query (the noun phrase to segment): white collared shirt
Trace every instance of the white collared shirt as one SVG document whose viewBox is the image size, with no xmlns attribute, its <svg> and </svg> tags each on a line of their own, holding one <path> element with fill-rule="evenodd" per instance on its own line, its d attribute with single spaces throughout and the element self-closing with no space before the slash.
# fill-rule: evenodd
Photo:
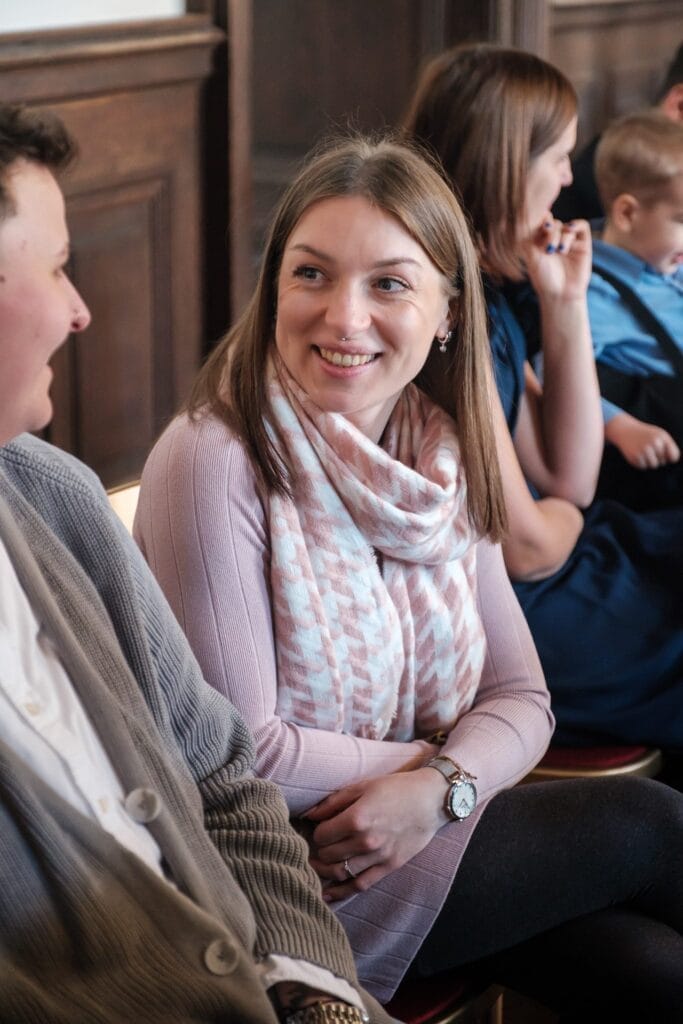
<svg viewBox="0 0 683 1024">
<path fill-rule="evenodd" d="M 0 737 L 45 781 L 68 803 L 94 820 L 123 845 L 132 851 L 158 874 L 163 874 L 159 847 L 146 827 L 132 819 L 125 807 L 125 793 L 95 730 L 49 638 L 43 630 L 19 581 L 4 545 L 0 544 Z"/>
</svg>

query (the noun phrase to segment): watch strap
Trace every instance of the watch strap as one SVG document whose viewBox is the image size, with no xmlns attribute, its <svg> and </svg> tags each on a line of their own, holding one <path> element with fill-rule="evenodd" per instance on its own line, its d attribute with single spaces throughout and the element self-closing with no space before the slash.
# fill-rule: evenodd
<svg viewBox="0 0 683 1024">
<path fill-rule="evenodd" d="M 368 1024 L 369 1016 L 358 1008 L 343 1002 L 319 1002 L 298 1010 L 285 1017 L 285 1024 Z"/>
<path fill-rule="evenodd" d="M 477 778 L 469 773 L 449 757 L 445 755 L 439 755 L 427 762 L 426 766 L 436 770 L 451 784 L 461 781 L 472 781 Z"/>
</svg>

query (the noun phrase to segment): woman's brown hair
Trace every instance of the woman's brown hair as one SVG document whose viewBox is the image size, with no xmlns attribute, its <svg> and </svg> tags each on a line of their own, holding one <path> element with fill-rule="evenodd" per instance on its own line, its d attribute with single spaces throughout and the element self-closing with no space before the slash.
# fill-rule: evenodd
<svg viewBox="0 0 683 1024">
<path fill-rule="evenodd" d="M 439 170 L 413 147 L 386 137 L 378 141 L 356 137 L 330 141 L 310 157 L 282 198 L 268 237 L 255 291 L 243 315 L 215 349 L 196 380 L 187 408 L 194 417 L 208 408 L 236 431 L 246 444 L 267 488 L 284 493 L 290 492 L 292 472 L 270 440 L 263 421 L 269 412 L 266 384 L 268 356 L 273 342 L 278 276 L 287 239 L 305 211 L 317 201 L 359 195 L 396 218 L 423 249 L 448 283 L 454 332 L 446 356 L 434 345 L 415 383 L 456 420 L 468 485 L 468 508 L 471 521 L 481 534 L 499 538 L 504 527 L 505 515 L 489 403 L 490 360 L 483 298 L 477 258 L 461 208 Z"/>
<path fill-rule="evenodd" d="M 470 219 L 484 268 L 496 277 L 518 278 L 522 271 L 517 238 L 519 218 L 523 215 L 527 178 L 531 161 L 556 141 L 576 114 L 577 100 L 572 85 L 559 70 L 531 53 L 487 44 L 458 46 L 437 56 L 425 67 L 403 125 L 406 137 L 421 144 L 440 160 Z"/>
</svg>

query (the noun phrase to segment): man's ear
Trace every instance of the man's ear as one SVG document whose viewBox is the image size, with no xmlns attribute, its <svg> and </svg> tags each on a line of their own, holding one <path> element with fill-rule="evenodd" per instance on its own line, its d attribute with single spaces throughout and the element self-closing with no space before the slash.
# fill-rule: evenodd
<svg viewBox="0 0 683 1024">
<path fill-rule="evenodd" d="M 635 220 L 640 209 L 640 203 L 634 196 L 628 193 L 622 193 L 614 199 L 610 211 L 609 220 L 620 233 L 626 234 L 631 232 Z"/>
<path fill-rule="evenodd" d="M 670 119 L 674 121 L 683 122 L 683 83 L 678 83 L 671 88 L 660 103 L 659 106 L 663 113 Z"/>
</svg>

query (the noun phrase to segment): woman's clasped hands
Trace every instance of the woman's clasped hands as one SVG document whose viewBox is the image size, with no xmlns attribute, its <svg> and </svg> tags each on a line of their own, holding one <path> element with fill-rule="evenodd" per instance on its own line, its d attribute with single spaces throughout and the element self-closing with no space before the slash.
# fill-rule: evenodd
<svg viewBox="0 0 683 1024">
<path fill-rule="evenodd" d="M 318 823 L 313 831 L 310 863 L 323 881 L 323 897 L 329 902 L 339 900 L 369 888 L 418 854 L 449 819 L 444 809 L 446 787 L 443 778 L 431 768 L 424 767 L 415 770 L 364 780 L 342 788 L 312 807 L 304 816 L 309 822 Z"/>
</svg>

